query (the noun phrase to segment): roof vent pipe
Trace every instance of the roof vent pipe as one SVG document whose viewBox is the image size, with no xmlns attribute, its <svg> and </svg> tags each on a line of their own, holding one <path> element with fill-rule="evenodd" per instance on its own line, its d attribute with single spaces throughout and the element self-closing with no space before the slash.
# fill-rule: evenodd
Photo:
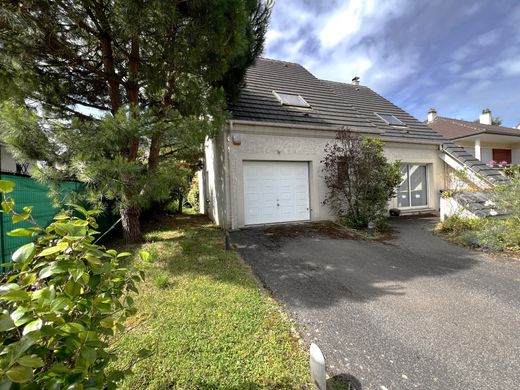
<svg viewBox="0 0 520 390">
<path fill-rule="evenodd" d="M 492 114 L 490 109 L 488 108 L 487 108 L 483 110 L 481 116 L 480 114 L 479 122 L 482 124 L 488 125 L 492 125 Z"/>
<path fill-rule="evenodd" d="M 360 83 L 360 77 L 356 76 L 353 78 L 352 79 L 352 85 L 359 85 Z"/>
<path fill-rule="evenodd" d="M 427 122 L 429 123 L 433 122 L 436 118 L 437 116 L 437 112 L 435 108 L 430 108 L 427 115 Z"/>
</svg>

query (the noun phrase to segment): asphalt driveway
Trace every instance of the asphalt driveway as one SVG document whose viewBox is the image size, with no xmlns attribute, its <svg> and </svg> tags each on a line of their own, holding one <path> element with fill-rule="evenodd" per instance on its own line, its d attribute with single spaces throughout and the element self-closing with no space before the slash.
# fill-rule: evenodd
<svg viewBox="0 0 520 390">
<path fill-rule="evenodd" d="M 449 244 L 431 233 L 435 219 L 417 219 L 398 219 L 393 223 L 397 233 L 392 239 L 380 242 L 354 239 L 343 231 L 327 224 L 305 224 L 247 229 L 232 233 L 231 239 L 262 281 L 296 321 L 304 338 L 317 343 L 324 353 L 330 375 L 346 374 L 356 389 L 515 389 L 520 383 L 520 261 L 493 258 Z"/>
</svg>

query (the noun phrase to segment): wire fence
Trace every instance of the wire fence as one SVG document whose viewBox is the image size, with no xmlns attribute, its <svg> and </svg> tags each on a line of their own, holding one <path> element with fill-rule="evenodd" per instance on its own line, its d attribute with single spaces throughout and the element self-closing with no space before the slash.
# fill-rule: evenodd
<svg viewBox="0 0 520 390">
<path fill-rule="evenodd" d="M 1 180 L 13 181 L 16 185 L 13 192 L 8 196 L 14 198 L 16 211 L 22 211 L 23 207 L 29 206 L 33 206 L 32 216 L 38 224 L 45 227 L 49 225 L 53 218 L 70 199 L 72 193 L 81 192 L 84 188 L 82 183 L 75 181 L 63 181 L 59 183 L 59 203 L 57 206 L 51 197 L 49 197 L 49 188 L 45 185 L 38 182 L 30 177 L 26 176 L 6 173 L 0 173 Z M 30 227 L 29 222 L 21 222 L 14 225 L 10 216 L 5 213 L 1 213 L 0 224 L 0 247 L 1 263 L 6 263 L 10 262 L 11 256 L 19 247 L 31 241 L 31 237 L 16 237 L 8 236 L 7 233 L 15 228 Z M 109 228 L 114 219 L 110 216 L 102 216 L 98 222 L 100 227 L 101 232 Z M 0 271 L 4 271 L 2 267 Z"/>
</svg>

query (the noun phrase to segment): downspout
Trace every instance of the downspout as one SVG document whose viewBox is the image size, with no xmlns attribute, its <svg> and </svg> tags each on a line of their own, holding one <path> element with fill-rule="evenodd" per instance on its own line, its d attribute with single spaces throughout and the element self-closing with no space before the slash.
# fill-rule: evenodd
<svg viewBox="0 0 520 390">
<path fill-rule="evenodd" d="M 225 228 L 226 232 L 231 229 L 232 225 L 231 195 L 230 182 L 230 170 L 229 147 L 229 136 L 234 126 L 233 120 L 229 120 L 229 128 L 225 130 L 225 134 L 224 141 L 225 141 L 224 148 L 224 155 L 225 173 L 224 178 L 226 205 L 226 215 Z"/>
</svg>

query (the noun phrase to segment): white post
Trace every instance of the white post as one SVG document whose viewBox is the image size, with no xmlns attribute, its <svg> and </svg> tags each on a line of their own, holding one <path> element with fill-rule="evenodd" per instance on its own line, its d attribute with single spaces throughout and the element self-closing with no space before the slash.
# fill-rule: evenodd
<svg viewBox="0 0 520 390">
<path fill-rule="evenodd" d="M 323 355 L 320 349 L 316 344 L 312 343 L 310 347 L 310 361 L 311 379 L 313 383 L 314 383 L 318 390 L 326 390 L 326 377 L 325 360 Z"/>
<path fill-rule="evenodd" d="M 481 142 L 480 138 L 477 138 L 475 141 L 475 158 L 479 160 L 481 160 Z"/>
</svg>

